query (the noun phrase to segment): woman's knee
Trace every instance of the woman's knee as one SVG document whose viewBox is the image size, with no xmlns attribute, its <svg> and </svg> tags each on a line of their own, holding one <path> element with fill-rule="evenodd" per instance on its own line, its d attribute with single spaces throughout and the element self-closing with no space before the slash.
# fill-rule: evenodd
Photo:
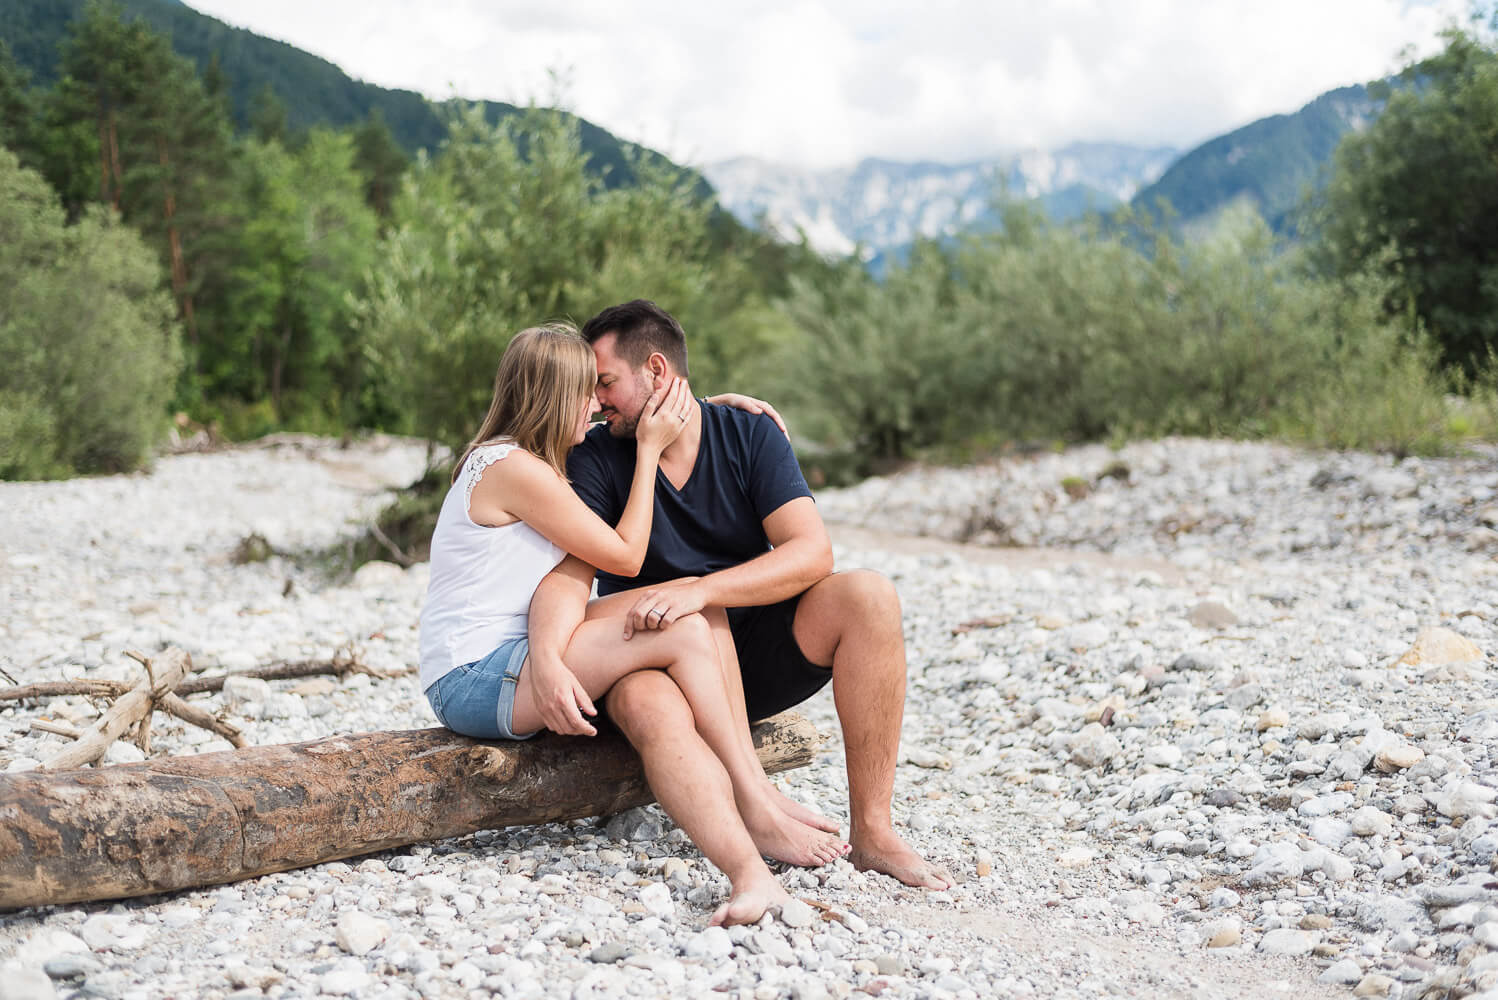
<svg viewBox="0 0 1498 1000">
<path fill-rule="evenodd" d="M 692 613 L 677 619 L 667 629 L 665 635 L 671 639 L 673 648 L 688 656 L 700 656 L 710 653 L 716 656 L 716 644 L 711 625 L 707 617 L 701 613 Z"/>
</svg>

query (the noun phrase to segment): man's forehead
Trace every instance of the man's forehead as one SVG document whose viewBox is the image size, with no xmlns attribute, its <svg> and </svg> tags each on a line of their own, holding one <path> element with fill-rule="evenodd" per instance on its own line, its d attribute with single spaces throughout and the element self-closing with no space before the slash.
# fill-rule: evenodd
<svg viewBox="0 0 1498 1000">
<path fill-rule="evenodd" d="M 598 370 L 602 373 L 606 368 L 616 370 L 624 370 L 630 366 L 614 351 L 618 336 L 613 332 L 609 332 L 596 339 L 592 345 Z"/>
</svg>

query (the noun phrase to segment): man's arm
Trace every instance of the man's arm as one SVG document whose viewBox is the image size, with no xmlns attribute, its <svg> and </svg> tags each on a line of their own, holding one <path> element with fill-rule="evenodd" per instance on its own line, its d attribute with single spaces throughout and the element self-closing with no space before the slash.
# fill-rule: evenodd
<svg viewBox="0 0 1498 1000">
<path fill-rule="evenodd" d="M 596 736 L 596 730 L 581 714 L 596 715 L 596 710 L 586 692 L 563 661 L 563 655 L 575 630 L 584 618 L 595 569 L 570 554 L 540 582 L 531 601 L 528 621 L 529 647 L 529 666 L 522 674 L 520 683 L 529 683 L 536 706 L 547 727 L 558 733 Z"/>
<path fill-rule="evenodd" d="M 730 607 L 772 605 L 804 591 L 833 572 L 833 558 L 830 540 L 812 497 L 800 497 L 784 503 L 761 522 L 773 549 L 744 563 L 700 577 L 643 588 L 627 616 L 626 638 L 636 629 L 664 628 L 680 617 L 710 606 Z"/>
</svg>

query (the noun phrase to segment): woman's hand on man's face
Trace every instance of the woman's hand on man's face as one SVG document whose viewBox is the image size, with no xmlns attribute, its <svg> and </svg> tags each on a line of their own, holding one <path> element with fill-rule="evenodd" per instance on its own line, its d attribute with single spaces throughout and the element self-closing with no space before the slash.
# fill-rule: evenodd
<svg viewBox="0 0 1498 1000">
<path fill-rule="evenodd" d="M 656 450 L 657 454 L 668 446 L 679 436 L 689 420 L 691 411 L 695 404 L 686 382 L 682 379 L 673 377 L 669 383 L 656 389 L 645 405 L 636 428 L 637 443 L 642 447 Z"/>
</svg>

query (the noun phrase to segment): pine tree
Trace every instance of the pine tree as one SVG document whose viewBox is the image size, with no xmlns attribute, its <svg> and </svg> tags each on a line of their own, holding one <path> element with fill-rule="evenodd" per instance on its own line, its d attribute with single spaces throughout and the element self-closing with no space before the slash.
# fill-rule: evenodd
<svg viewBox="0 0 1498 1000">
<path fill-rule="evenodd" d="M 9 148 L 19 156 L 23 164 L 32 165 L 35 108 L 26 72 L 16 64 L 5 42 L 0 39 L 0 145 Z"/>
<path fill-rule="evenodd" d="M 206 89 L 191 63 L 176 56 L 167 41 L 138 20 L 127 22 L 119 5 L 108 0 L 90 0 L 62 48 L 62 79 L 53 94 L 48 120 L 64 129 L 90 124 L 96 156 L 97 200 L 111 206 L 161 249 L 175 300 L 190 341 L 197 344 L 199 326 L 194 296 L 193 239 L 207 224 L 206 211 L 231 157 L 229 124 L 221 101 Z M 73 187 L 64 177 L 58 187 L 65 191 Z"/>
<path fill-rule="evenodd" d="M 410 163 L 409 158 L 396 141 L 379 110 L 376 106 L 354 132 L 355 166 L 364 177 L 366 202 L 380 217 L 382 228 L 390 216 L 394 197 L 399 187 L 400 179 Z"/>
</svg>

